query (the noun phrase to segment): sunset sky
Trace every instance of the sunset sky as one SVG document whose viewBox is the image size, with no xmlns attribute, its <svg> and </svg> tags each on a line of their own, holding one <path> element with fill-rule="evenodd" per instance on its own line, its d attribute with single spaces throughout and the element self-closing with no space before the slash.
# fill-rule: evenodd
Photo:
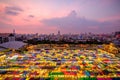
<svg viewBox="0 0 120 80">
<path fill-rule="evenodd" d="M 0 33 L 7 33 L 12 32 L 13 29 L 17 30 L 16 31 L 16 33 L 43 33 L 41 34 L 57 33 L 58 29 L 59 31 L 60 29 L 61 33 L 82 33 L 86 32 L 99 33 L 107 33 L 116 31 L 120 31 L 120 0 L 0 0 Z"/>
</svg>

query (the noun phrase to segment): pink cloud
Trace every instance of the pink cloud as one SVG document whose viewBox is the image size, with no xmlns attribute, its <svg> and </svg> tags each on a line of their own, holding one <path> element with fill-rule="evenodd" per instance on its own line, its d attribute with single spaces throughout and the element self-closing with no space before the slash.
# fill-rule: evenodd
<svg viewBox="0 0 120 80">
<path fill-rule="evenodd" d="M 35 32 L 42 33 L 50 33 L 58 31 L 60 29 L 67 33 L 71 31 L 72 32 L 76 32 L 85 31 L 93 30 L 94 31 L 100 28 L 102 30 L 104 30 L 104 26 L 112 26 L 116 25 L 117 26 L 119 25 L 118 22 L 114 23 L 112 23 L 108 21 L 115 20 L 120 20 L 120 15 L 113 15 L 120 12 L 118 8 L 116 9 L 114 8 L 118 7 L 115 3 L 117 3 L 118 0 L 98 0 L 88 1 L 88 0 L 81 2 L 83 0 L 75 0 L 77 1 L 71 0 L 65 1 L 63 0 L 59 2 L 59 0 L 53 0 L 53 2 L 48 0 L 47 1 L 41 0 L 28 0 L 30 1 L 24 0 L 17 0 L 15 1 L 10 1 L 6 2 L 2 1 L 0 4 L 0 23 L 4 23 L 6 27 L 4 28 L 2 26 L 1 32 L 10 31 L 12 30 L 10 29 L 17 29 L 15 30 L 19 33 L 37 33 Z M 7 6 L 9 7 L 14 6 L 18 6 L 22 9 L 25 9 L 17 15 L 10 15 L 11 14 L 15 14 L 10 12 L 9 11 L 9 15 L 7 14 L 5 14 L 5 7 Z M 68 15 L 70 11 L 71 11 L 74 10 L 79 14 L 77 16 L 73 13 L 69 15 Z M 84 16 L 87 18 L 77 17 L 79 16 Z M 41 22 L 39 21 L 44 20 L 46 21 Z M 114 27 L 111 27 L 111 31 L 112 29 Z M 25 4 L 23 7 L 23 3 Z M 1 28 L 2 24 L 0 27 Z M 98 32 L 97 30 L 96 32 Z M 30 16 L 31 15 L 33 16 Z M 112 15 L 114 16 L 111 16 Z M 99 24 L 99 27 L 98 26 Z M 6 31 L 5 29 L 6 28 Z"/>
<path fill-rule="evenodd" d="M 119 15 L 108 16 L 110 17 L 99 18 L 98 21 L 102 22 L 107 21 L 120 20 L 120 15 L 118 14 Z"/>
</svg>

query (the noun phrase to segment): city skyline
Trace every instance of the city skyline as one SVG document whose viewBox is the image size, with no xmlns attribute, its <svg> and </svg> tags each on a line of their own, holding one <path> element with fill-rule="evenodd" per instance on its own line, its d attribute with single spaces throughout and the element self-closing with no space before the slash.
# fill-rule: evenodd
<svg viewBox="0 0 120 80">
<path fill-rule="evenodd" d="M 98 33 L 108 33 L 118 31 L 120 30 L 120 8 L 119 2 L 120 4 L 120 0 L 91 0 L 93 1 L 87 0 L 28 0 L 30 1 L 24 0 L 17 1 L 9 0 L 0 0 L 0 32 L 3 33 L 11 33 L 13 29 L 15 29 L 17 33 L 35 33 L 44 34 L 57 33 L 59 29 L 63 34 L 66 33 L 83 33 L 87 32 Z"/>
</svg>

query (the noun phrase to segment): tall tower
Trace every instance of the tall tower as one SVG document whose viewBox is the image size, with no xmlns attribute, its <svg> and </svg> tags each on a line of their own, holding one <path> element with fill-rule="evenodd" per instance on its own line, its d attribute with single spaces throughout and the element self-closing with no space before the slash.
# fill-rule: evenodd
<svg viewBox="0 0 120 80">
<path fill-rule="evenodd" d="M 58 41 L 60 41 L 60 37 L 61 35 L 59 30 L 57 35 L 58 37 Z"/>
<path fill-rule="evenodd" d="M 13 29 L 13 31 L 8 37 L 9 41 L 15 41 L 15 29 Z"/>
<path fill-rule="evenodd" d="M 13 34 L 15 37 L 15 29 L 13 29 Z"/>
<path fill-rule="evenodd" d="M 58 31 L 58 35 L 61 35 L 60 32 L 61 31 Z"/>
</svg>

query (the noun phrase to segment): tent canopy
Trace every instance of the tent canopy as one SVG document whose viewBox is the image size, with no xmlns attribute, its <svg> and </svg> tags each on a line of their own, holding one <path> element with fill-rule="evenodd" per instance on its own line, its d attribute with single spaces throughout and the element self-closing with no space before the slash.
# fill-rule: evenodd
<svg viewBox="0 0 120 80">
<path fill-rule="evenodd" d="M 11 41 L 9 42 L 8 42 L 0 44 L 1 47 L 13 49 L 18 49 L 26 45 L 26 43 L 19 41 Z"/>
</svg>

